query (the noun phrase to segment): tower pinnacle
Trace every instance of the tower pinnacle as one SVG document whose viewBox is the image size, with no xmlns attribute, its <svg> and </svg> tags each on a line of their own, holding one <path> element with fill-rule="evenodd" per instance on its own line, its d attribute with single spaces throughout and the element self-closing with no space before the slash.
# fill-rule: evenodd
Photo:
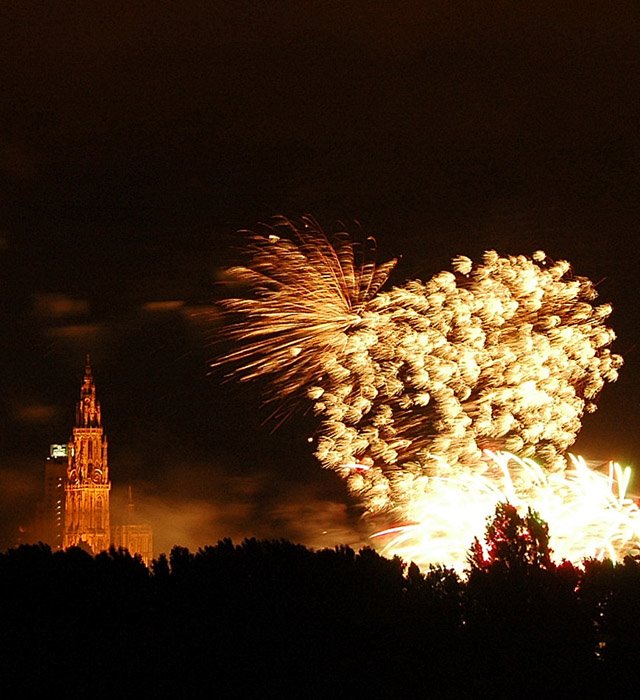
<svg viewBox="0 0 640 700">
<path fill-rule="evenodd" d="M 84 378 L 80 394 L 80 401 L 77 405 L 76 414 L 76 427 L 101 427 L 101 411 L 100 404 L 96 399 L 95 385 L 92 374 L 92 369 L 90 361 L 90 356 L 88 353 L 86 357 Z"/>
</svg>

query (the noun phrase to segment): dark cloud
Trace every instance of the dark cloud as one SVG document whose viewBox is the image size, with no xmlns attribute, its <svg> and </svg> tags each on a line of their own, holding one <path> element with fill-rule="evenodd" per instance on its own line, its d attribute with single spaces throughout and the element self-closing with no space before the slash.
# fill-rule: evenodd
<svg viewBox="0 0 640 700">
<path fill-rule="evenodd" d="M 42 404 L 23 404 L 16 406 L 15 419 L 20 422 L 31 423 L 49 424 L 57 415 L 59 410 L 57 406 Z"/>
<path fill-rule="evenodd" d="M 49 293 L 51 294 L 36 294 L 34 305 L 36 313 L 41 316 L 47 318 L 62 318 L 72 316 L 86 316 L 89 311 L 89 305 L 87 300 L 79 299 L 75 299 L 63 294 Z"/>
</svg>

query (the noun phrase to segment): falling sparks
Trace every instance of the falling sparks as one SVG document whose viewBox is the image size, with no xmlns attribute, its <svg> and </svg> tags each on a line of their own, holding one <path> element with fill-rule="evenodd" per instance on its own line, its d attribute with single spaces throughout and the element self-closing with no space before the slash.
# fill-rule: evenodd
<svg viewBox="0 0 640 700">
<path fill-rule="evenodd" d="M 486 474 L 446 468 L 414 488 L 397 510 L 407 523 L 375 533 L 374 537 L 381 543 L 383 552 L 397 555 L 420 566 L 443 564 L 462 572 L 466 569 L 469 546 L 474 537 L 482 537 L 487 521 L 493 514 L 498 502 L 510 502 L 524 515 L 530 506 L 549 526 L 552 559 L 558 563 L 566 560 L 579 567 L 585 558 L 601 559 L 607 557 L 616 561 L 627 555 L 640 554 L 640 508 L 626 493 L 631 470 L 611 461 L 608 474 L 589 468 L 582 457 L 570 455 L 567 470 L 548 472 L 531 459 L 523 459 L 507 452 L 486 452 L 489 465 Z"/>
<path fill-rule="evenodd" d="M 404 526 L 386 533 L 387 547 L 421 563 L 459 563 L 475 535 L 483 533 L 486 518 L 498 499 L 531 506 L 548 520 L 557 555 L 575 561 L 588 556 L 619 555 L 638 534 L 637 511 L 624 495 L 629 475 L 618 467 L 614 478 L 602 478 L 566 452 L 580 431 L 582 414 L 596 410 L 595 402 L 605 383 L 615 381 L 623 359 L 608 349 L 616 336 L 605 324 L 612 307 L 594 304 L 597 294 L 592 281 L 575 275 L 567 261 L 551 261 L 543 252 L 505 257 L 488 250 L 478 264 L 463 255 L 453 259 L 451 271 L 440 272 L 426 282 L 415 280 L 381 291 L 397 261 L 374 265 L 372 238 L 357 246 L 345 233 L 329 239 L 314 220 L 306 218 L 300 226 L 281 219 L 265 235 L 253 234 L 249 242 L 247 266 L 229 269 L 229 277 L 247 288 L 247 296 L 221 302 L 228 319 L 225 335 L 237 344 L 218 364 L 233 363 L 233 374 L 241 380 L 270 377 L 271 399 L 309 401 L 320 421 L 315 454 L 323 466 L 338 472 L 369 513 L 399 516 Z"/>
</svg>

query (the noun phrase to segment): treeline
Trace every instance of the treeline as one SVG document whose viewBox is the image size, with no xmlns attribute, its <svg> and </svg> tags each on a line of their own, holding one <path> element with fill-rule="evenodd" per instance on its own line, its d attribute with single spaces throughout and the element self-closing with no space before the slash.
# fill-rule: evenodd
<svg viewBox="0 0 640 700">
<path fill-rule="evenodd" d="M 476 542 L 469 552 L 469 570 L 464 577 L 442 566 L 424 571 L 366 548 L 357 552 L 346 546 L 317 551 L 287 541 L 225 540 L 193 552 L 179 546 L 155 560 L 150 568 L 124 550 L 112 550 L 93 556 L 78 548 L 54 553 L 45 545 L 24 545 L 0 554 L 0 690 L 5 697 L 33 697 L 35 693 L 62 691 L 67 697 L 142 697 L 181 694 L 187 697 L 377 697 L 381 698 L 448 697 L 455 698 L 577 696 L 614 695 L 636 697 L 640 665 L 640 561 L 629 557 L 619 564 L 587 560 L 583 569 L 550 562 L 546 529 L 534 518 L 522 519 L 506 505 L 498 508 L 484 547 Z"/>
</svg>

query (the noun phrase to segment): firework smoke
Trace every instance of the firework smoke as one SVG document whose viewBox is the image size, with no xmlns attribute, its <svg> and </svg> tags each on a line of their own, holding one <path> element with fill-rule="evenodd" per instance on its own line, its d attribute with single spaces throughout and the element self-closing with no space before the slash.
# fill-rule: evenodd
<svg viewBox="0 0 640 700">
<path fill-rule="evenodd" d="M 591 280 L 574 275 L 568 262 L 550 260 L 539 250 L 531 256 L 501 256 L 489 250 L 478 264 L 463 256 L 454 257 L 451 271 L 442 271 L 426 282 L 416 280 L 380 292 L 397 261 L 376 266 L 372 260 L 373 240 L 357 245 L 344 233 L 329 239 L 314 220 L 307 218 L 298 225 L 282 219 L 264 233 L 250 236 L 246 266 L 229 269 L 229 276 L 250 290 L 248 298 L 227 299 L 221 304 L 230 319 L 225 332 L 238 346 L 217 364 L 234 363 L 233 374 L 244 381 L 267 375 L 271 380 L 271 399 L 307 398 L 321 420 L 316 455 L 323 466 L 339 472 L 370 513 L 394 511 L 400 518 L 416 522 L 416 503 L 420 503 L 422 521 L 437 507 L 437 485 L 444 479 L 485 479 L 490 488 L 495 482 L 488 450 L 513 452 L 520 458 L 541 463 L 544 475 L 565 478 L 567 449 L 574 443 L 585 411 L 592 411 L 604 384 L 615 380 L 623 359 L 608 349 L 616 336 L 605 324 L 612 307 L 594 304 L 597 294 Z"/>
</svg>

